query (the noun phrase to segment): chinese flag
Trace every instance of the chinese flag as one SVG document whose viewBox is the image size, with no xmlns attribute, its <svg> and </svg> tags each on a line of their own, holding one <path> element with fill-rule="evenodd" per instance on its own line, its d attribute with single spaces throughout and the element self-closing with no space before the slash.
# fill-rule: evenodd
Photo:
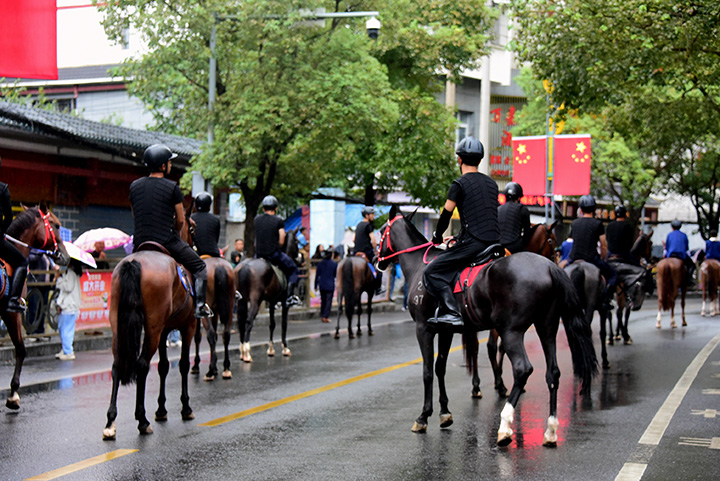
<svg viewBox="0 0 720 481">
<path fill-rule="evenodd" d="M 57 58 L 57 47 L 56 0 L 0 0 L 0 77 L 12 77 L 42 79 L 58 79 Z"/>
<path fill-rule="evenodd" d="M 544 195 L 546 190 L 546 150 L 547 138 L 544 136 L 534 136 L 530 137 L 512 137 L 513 157 L 513 173 L 512 180 L 522 186 L 524 195 Z"/>
<path fill-rule="evenodd" d="M 553 178 L 553 193 L 564 195 L 584 195 L 590 193 L 591 167 L 591 135 L 562 135 L 554 137 L 555 154 Z"/>
</svg>

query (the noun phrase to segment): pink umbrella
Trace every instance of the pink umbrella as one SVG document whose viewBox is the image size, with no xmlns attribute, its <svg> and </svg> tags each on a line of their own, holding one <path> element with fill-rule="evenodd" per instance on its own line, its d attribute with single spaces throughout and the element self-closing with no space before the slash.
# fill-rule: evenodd
<svg viewBox="0 0 720 481">
<path fill-rule="evenodd" d="M 99 242 L 103 242 L 105 246 L 105 249 L 112 249 L 122 246 L 127 243 L 131 236 L 118 229 L 106 227 L 104 228 L 92 229 L 83 233 L 73 242 L 76 246 L 85 251 L 90 252 L 95 249 L 95 243 Z"/>
<path fill-rule="evenodd" d="M 92 255 L 86 252 L 78 247 L 74 244 L 70 242 L 64 242 L 63 244 L 67 252 L 70 257 L 90 266 L 94 268 L 98 268 L 96 262 Z"/>
</svg>

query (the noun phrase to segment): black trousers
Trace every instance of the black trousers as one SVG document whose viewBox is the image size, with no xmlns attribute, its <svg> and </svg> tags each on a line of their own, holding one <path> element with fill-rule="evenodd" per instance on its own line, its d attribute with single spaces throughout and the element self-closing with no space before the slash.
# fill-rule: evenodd
<svg viewBox="0 0 720 481">
<path fill-rule="evenodd" d="M 17 248 L 14 244 L 6 239 L 2 233 L 0 236 L 0 257 L 11 265 L 13 269 L 22 268 L 26 268 L 28 264 L 28 260 Z"/>
<path fill-rule="evenodd" d="M 321 303 L 321 307 L 320 312 L 321 318 L 329 318 L 331 312 L 331 308 L 334 290 L 320 290 Z"/>
<path fill-rule="evenodd" d="M 207 269 L 205 263 L 200 257 L 188 244 L 178 237 L 163 244 L 163 245 L 170 253 L 173 258 L 187 269 L 192 274 L 194 279 L 198 279 L 207 280 Z"/>
<path fill-rule="evenodd" d="M 490 245 L 473 238 L 469 238 L 461 241 L 437 256 L 426 268 L 424 272 L 424 280 L 428 293 L 438 299 L 442 290 L 450 286 L 458 272 L 471 263 L 483 251 Z"/>
</svg>

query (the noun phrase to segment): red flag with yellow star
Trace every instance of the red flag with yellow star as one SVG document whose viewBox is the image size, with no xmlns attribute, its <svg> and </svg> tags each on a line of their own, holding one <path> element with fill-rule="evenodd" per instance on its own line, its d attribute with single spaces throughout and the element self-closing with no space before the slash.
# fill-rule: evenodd
<svg viewBox="0 0 720 481">
<path fill-rule="evenodd" d="M 559 135 L 554 137 L 554 147 L 555 151 L 553 173 L 553 193 L 563 195 L 585 195 L 590 193 L 591 167 L 591 137 L 588 133 L 581 135 Z"/>
<path fill-rule="evenodd" d="M 533 136 L 529 137 L 512 137 L 513 157 L 513 173 L 512 180 L 522 186 L 524 195 L 545 195 L 546 183 L 545 177 L 546 171 L 546 166 L 547 138 L 544 136 Z"/>
</svg>

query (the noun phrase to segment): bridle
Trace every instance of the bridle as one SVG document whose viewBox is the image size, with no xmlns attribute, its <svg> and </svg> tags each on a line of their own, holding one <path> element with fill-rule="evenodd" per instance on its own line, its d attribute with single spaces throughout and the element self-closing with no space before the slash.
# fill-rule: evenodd
<svg viewBox="0 0 720 481">
<path fill-rule="evenodd" d="M 59 249 L 57 239 L 54 230 L 50 224 L 51 212 L 44 213 L 38 209 L 38 211 L 43 221 L 45 233 L 45 240 L 41 248 L 36 248 L 25 243 L 6 234 L 5 237 L 9 240 L 14 243 L 30 249 L 33 251 L 48 255 L 55 258 L 59 256 Z M 46 250 L 46 248 L 50 242 L 52 240 L 53 251 Z"/>
<path fill-rule="evenodd" d="M 543 243 L 536 253 L 541 256 L 547 245 L 548 246 L 549 245 L 551 252 L 552 253 L 554 249 L 552 243 L 553 245 L 552 233 L 552 229 L 547 226 L 547 224 L 542 224 L 543 228 L 545 229 L 546 235 L 546 239 L 544 243 Z"/>
<path fill-rule="evenodd" d="M 403 217 L 402 215 L 398 215 L 387 222 L 386 227 L 381 237 L 381 241 L 380 246 L 382 247 L 387 238 L 387 247 L 392 253 L 386 256 L 378 256 L 378 262 L 380 262 L 391 259 L 402 254 L 411 252 L 426 248 L 427 248 L 423 261 L 427 264 L 426 258 L 428 252 L 433 245 L 431 241 L 398 251 L 394 250 L 391 244 L 390 235 L 390 228 L 395 221 Z"/>
</svg>

